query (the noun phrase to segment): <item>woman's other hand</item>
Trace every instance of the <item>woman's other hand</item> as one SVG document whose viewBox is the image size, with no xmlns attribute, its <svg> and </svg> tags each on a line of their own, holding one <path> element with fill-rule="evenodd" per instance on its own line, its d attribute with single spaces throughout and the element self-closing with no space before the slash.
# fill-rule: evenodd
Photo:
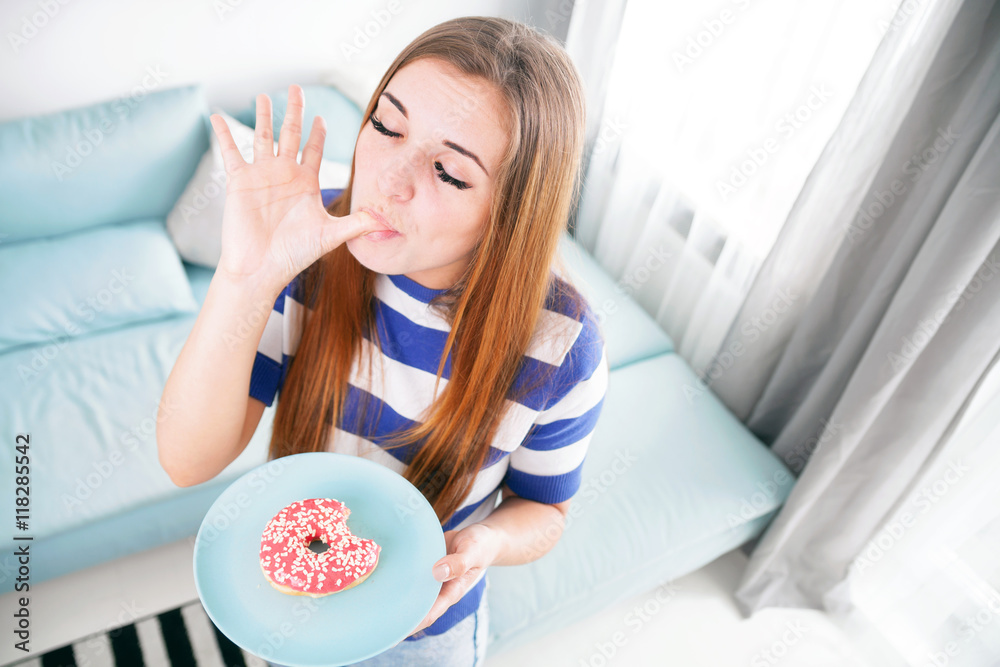
<svg viewBox="0 0 1000 667">
<path fill-rule="evenodd" d="M 432 572 L 435 579 L 444 582 L 437 598 L 425 618 L 410 635 L 413 636 L 436 621 L 445 611 L 461 599 L 486 568 L 492 564 L 500 552 L 501 532 L 484 524 L 474 523 L 459 531 L 453 530 L 444 532 L 447 555 L 435 563 Z"/>
</svg>

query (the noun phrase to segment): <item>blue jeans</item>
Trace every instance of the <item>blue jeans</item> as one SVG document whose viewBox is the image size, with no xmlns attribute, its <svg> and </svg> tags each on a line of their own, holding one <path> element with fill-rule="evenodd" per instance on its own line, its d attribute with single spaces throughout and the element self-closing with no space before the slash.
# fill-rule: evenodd
<svg viewBox="0 0 1000 667">
<path fill-rule="evenodd" d="M 486 587 L 478 609 L 441 635 L 428 635 L 418 640 L 410 641 L 401 641 L 393 647 L 368 659 L 352 664 L 346 667 L 480 667 L 484 665 L 487 645 L 489 616 L 487 598 L 490 583 L 487 579 Z M 284 667 L 273 663 L 267 663 L 273 667 Z"/>
</svg>

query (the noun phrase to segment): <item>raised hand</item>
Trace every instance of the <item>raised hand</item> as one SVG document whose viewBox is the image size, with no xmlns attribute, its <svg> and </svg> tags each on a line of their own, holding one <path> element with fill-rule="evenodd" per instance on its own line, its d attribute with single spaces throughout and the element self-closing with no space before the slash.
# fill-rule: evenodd
<svg viewBox="0 0 1000 667">
<path fill-rule="evenodd" d="M 326 133 L 325 123 L 319 115 L 315 119 L 299 165 L 297 159 L 303 120 L 304 93 L 298 85 L 289 86 L 287 110 L 280 133 L 277 156 L 273 148 L 271 99 L 265 94 L 258 95 L 253 164 L 249 164 L 243 159 L 224 120 L 216 113 L 209 117 L 220 144 L 227 175 L 226 199 L 222 227 L 221 258 L 217 269 L 240 281 L 248 281 L 256 287 L 277 292 L 302 271 L 323 255 L 350 239 L 383 227 L 367 213 L 359 212 L 342 217 L 329 216 L 322 203 L 318 176 Z"/>
</svg>

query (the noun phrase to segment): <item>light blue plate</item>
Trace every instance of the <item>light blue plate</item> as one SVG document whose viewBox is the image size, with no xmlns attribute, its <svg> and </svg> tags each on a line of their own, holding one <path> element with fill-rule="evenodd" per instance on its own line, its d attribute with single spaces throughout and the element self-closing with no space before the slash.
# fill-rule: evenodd
<svg viewBox="0 0 1000 667">
<path fill-rule="evenodd" d="M 278 458 L 249 471 L 230 485 L 209 509 L 198 532 L 194 550 L 194 578 L 204 608 L 217 627 L 238 646 L 269 661 L 291 667 L 313 667 L 351 664 L 383 652 L 409 636 L 430 610 L 443 584 L 432 577 L 433 564 L 447 554 L 443 532 L 434 510 L 421 493 L 401 475 L 365 458 L 317 451 Z M 356 587 L 321 598 L 283 594 L 269 584 L 259 565 L 259 548 L 264 527 L 277 512 L 294 501 L 318 497 L 339 499 L 351 510 L 347 525 L 355 535 L 374 540 L 381 548 L 378 565 L 369 578 Z"/>
</svg>

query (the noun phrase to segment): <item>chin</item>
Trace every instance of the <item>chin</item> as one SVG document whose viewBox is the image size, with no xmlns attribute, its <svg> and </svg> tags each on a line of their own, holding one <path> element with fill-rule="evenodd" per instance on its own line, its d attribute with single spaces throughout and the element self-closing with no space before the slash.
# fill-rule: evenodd
<svg viewBox="0 0 1000 667">
<path fill-rule="evenodd" d="M 372 247 L 373 244 L 365 241 L 359 237 L 348 240 L 346 243 L 347 249 L 355 258 L 361 264 L 366 268 L 377 273 L 393 275 L 403 272 L 398 269 L 397 263 L 388 258 L 377 248 Z"/>
</svg>

